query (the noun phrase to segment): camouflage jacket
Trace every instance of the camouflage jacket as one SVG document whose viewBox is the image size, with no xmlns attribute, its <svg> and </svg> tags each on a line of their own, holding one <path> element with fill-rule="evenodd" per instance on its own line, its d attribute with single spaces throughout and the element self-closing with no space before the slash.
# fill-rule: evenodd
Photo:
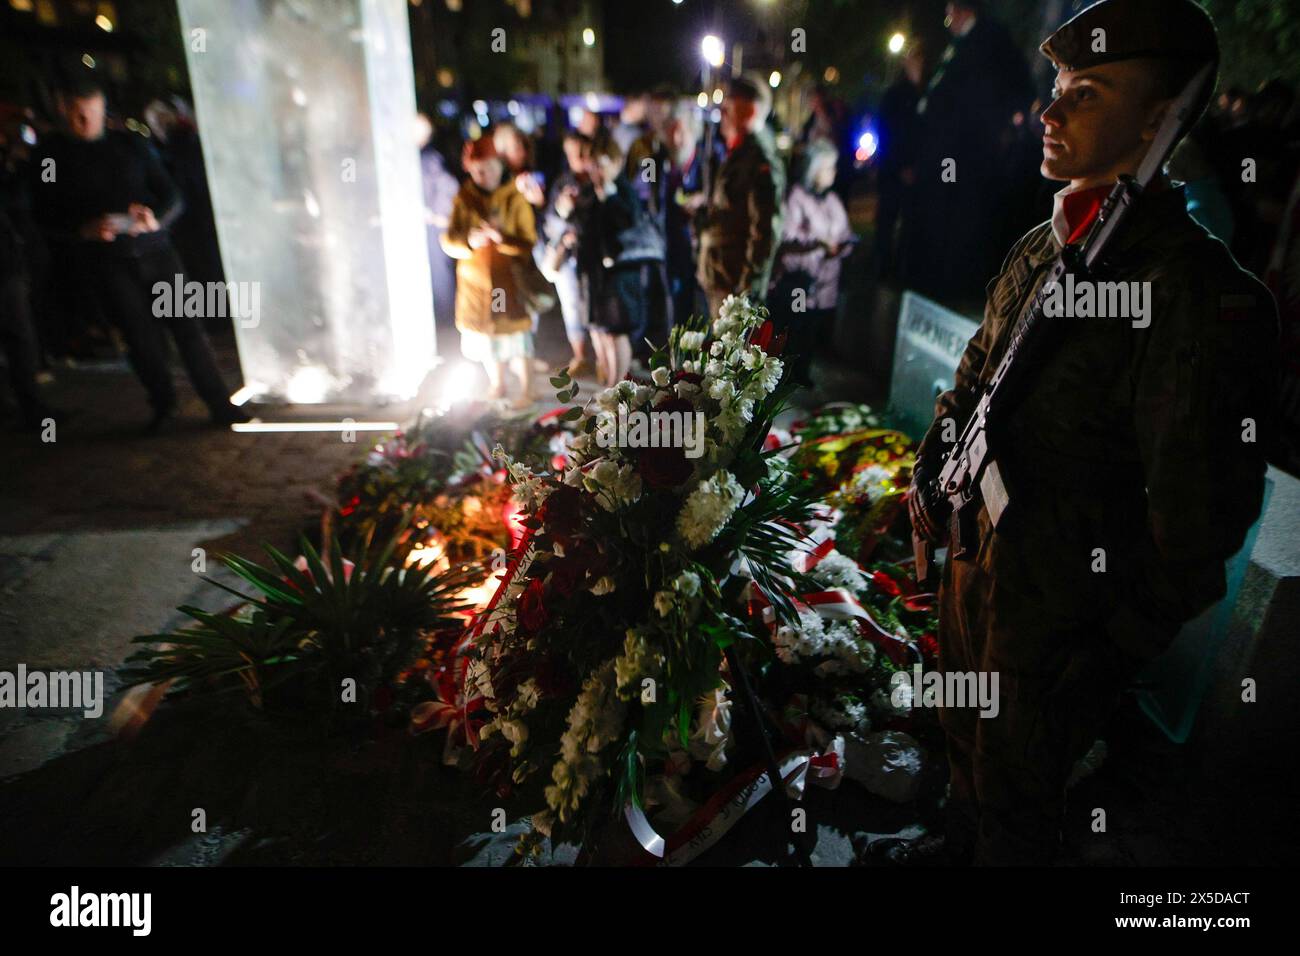
<svg viewBox="0 0 1300 956">
<path fill-rule="evenodd" d="M 1060 318 L 1072 324 L 1060 344 L 1041 359 L 1025 392 L 992 442 L 993 457 L 1003 469 L 1017 518 L 992 547 L 987 512 L 980 513 L 981 542 L 978 562 L 1025 600 L 1098 624 L 1115 643 L 1135 657 L 1150 659 L 1166 648 L 1182 625 L 1226 593 L 1224 561 L 1237 551 L 1260 512 L 1272 415 L 1276 404 L 1278 319 L 1274 300 L 1263 285 L 1237 265 L 1226 248 L 1188 217 L 1181 187 L 1144 196 L 1107 254 L 1106 280 L 1150 283 L 1146 328 L 1127 318 Z M 1015 321 L 1040 287 L 1060 248 L 1048 222 L 1019 240 L 988 289 L 986 316 L 959 363 L 954 388 L 940 395 L 920 453 L 928 458 L 943 450 L 944 419 L 952 418 L 959 433 L 977 401 L 976 389 L 992 378 Z"/>
<path fill-rule="evenodd" d="M 697 277 L 703 289 L 748 293 L 759 302 L 765 298 L 781 227 L 780 212 L 785 190 L 785 172 L 771 136 L 766 130 L 759 130 L 739 143 L 722 164 L 713 183 L 707 221 L 701 232 Z"/>
</svg>

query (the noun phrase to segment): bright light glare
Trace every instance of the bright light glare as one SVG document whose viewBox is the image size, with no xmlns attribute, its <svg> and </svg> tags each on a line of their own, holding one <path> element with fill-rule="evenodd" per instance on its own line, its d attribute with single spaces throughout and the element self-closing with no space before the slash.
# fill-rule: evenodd
<svg viewBox="0 0 1300 956">
<path fill-rule="evenodd" d="M 701 49 L 703 57 L 710 66 L 716 68 L 722 65 L 725 59 L 725 52 L 722 40 L 715 35 L 709 34 L 704 37 L 701 44 Z"/>
<path fill-rule="evenodd" d="M 233 423 L 230 430 L 239 433 L 339 432 L 350 431 L 360 432 L 378 431 L 383 432 L 396 431 L 401 427 L 397 422 L 387 421 L 369 421 L 263 422 L 255 420 L 245 423 Z"/>
<path fill-rule="evenodd" d="M 855 156 L 858 162 L 864 163 L 870 160 L 876 153 L 878 146 L 878 139 L 875 133 L 871 131 L 866 131 L 860 136 Z"/>
<path fill-rule="evenodd" d="M 780 86 L 782 75 L 779 71 L 772 71 L 768 79 L 769 85 L 774 89 Z"/>
<path fill-rule="evenodd" d="M 906 37 L 901 33 L 895 33 L 889 38 L 888 45 L 888 49 L 890 53 L 896 55 L 901 53 L 906 43 Z"/>
<path fill-rule="evenodd" d="M 596 38 L 594 30 L 589 27 L 583 30 L 582 36 L 584 44 L 588 47 L 594 46 Z"/>
<path fill-rule="evenodd" d="M 325 402 L 332 386 L 331 377 L 325 369 L 317 366 L 302 366 L 294 372 L 285 388 L 286 399 L 293 404 L 317 404 Z"/>
<path fill-rule="evenodd" d="M 441 384 L 439 397 L 442 403 L 447 406 L 474 400 L 479 382 L 478 375 L 478 366 L 462 360 L 449 367 L 446 372 L 439 376 Z"/>
</svg>

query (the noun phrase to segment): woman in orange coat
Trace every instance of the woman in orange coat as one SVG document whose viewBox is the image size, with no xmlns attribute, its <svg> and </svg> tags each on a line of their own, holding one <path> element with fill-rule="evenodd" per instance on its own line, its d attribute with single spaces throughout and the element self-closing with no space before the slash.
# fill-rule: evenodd
<svg viewBox="0 0 1300 956">
<path fill-rule="evenodd" d="M 469 176 L 455 196 L 448 229 L 440 241 L 446 254 L 457 261 L 455 323 L 461 334 L 461 352 L 468 359 L 482 363 L 489 379 L 491 399 L 505 398 L 504 366 L 509 363 L 521 383 L 521 393 L 512 404 L 522 408 L 531 404 L 532 319 L 521 298 L 516 281 L 517 266 L 526 265 L 537 237 L 533 209 L 504 173 L 504 164 L 494 151 L 491 138 L 485 137 L 467 144 L 463 163 Z"/>
</svg>

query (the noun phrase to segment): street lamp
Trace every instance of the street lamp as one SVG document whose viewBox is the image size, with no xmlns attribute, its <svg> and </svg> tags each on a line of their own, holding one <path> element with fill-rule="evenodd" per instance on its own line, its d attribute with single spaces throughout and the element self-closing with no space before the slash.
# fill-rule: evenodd
<svg viewBox="0 0 1300 956">
<path fill-rule="evenodd" d="M 704 37 L 701 44 L 701 49 L 703 57 L 708 64 L 715 69 L 721 67 L 725 59 L 725 49 L 722 41 L 717 35 L 709 34 Z"/>
</svg>

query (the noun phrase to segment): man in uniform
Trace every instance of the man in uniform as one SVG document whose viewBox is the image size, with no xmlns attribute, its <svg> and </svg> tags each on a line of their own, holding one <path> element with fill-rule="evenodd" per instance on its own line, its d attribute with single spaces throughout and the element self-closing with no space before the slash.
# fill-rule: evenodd
<svg viewBox="0 0 1300 956">
<path fill-rule="evenodd" d="M 947 560 L 940 593 L 940 658 L 944 672 L 997 672 L 1001 706 L 995 718 L 947 703 L 940 713 L 948 744 L 951 775 L 947 841 L 929 840 L 949 860 L 992 865 L 1050 863 L 1059 849 L 1065 785 L 1073 764 L 1089 749 L 1135 670 L 1167 648 L 1182 624 L 1225 594 L 1224 561 L 1237 550 L 1260 511 L 1264 486 L 1266 422 L 1274 403 L 1277 312 L 1268 291 L 1187 215 L 1184 191 L 1160 175 L 1139 200 L 1108 250 L 1103 280 L 1150 283 L 1149 319 L 1070 318 L 1061 344 L 1035 360 L 1026 392 L 996 432 L 992 452 L 1005 477 L 1012 509 L 996 533 L 982 505 L 969 558 Z M 1190 0 L 1103 0 L 1080 13 L 1041 45 L 1058 70 L 1053 104 L 1044 113 L 1043 175 L 1070 184 L 1056 195 L 1055 214 L 1015 244 L 989 291 L 984 321 L 964 351 L 953 389 L 938 397 L 935 420 L 920 447 L 909 506 L 915 530 L 934 543 L 946 542 L 947 501 L 930 489 L 948 445 L 964 426 L 1008 345 L 1009 333 L 1064 244 L 1080 242 L 1119 174 L 1135 174 L 1172 100 L 1201 66 L 1218 61 L 1217 35 L 1206 13 Z M 928 856 L 923 843 L 901 853 L 904 863 Z"/>
<path fill-rule="evenodd" d="M 768 84 L 746 74 L 733 80 L 722 105 L 721 131 L 728 151 L 713 184 L 706 224 L 702 230 L 697 278 L 706 294 L 711 316 L 716 318 L 721 303 L 728 295 L 746 293 L 758 305 L 765 300 L 780 229 L 780 211 L 785 189 L 785 172 L 765 123 L 772 103 Z"/>
</svg>

